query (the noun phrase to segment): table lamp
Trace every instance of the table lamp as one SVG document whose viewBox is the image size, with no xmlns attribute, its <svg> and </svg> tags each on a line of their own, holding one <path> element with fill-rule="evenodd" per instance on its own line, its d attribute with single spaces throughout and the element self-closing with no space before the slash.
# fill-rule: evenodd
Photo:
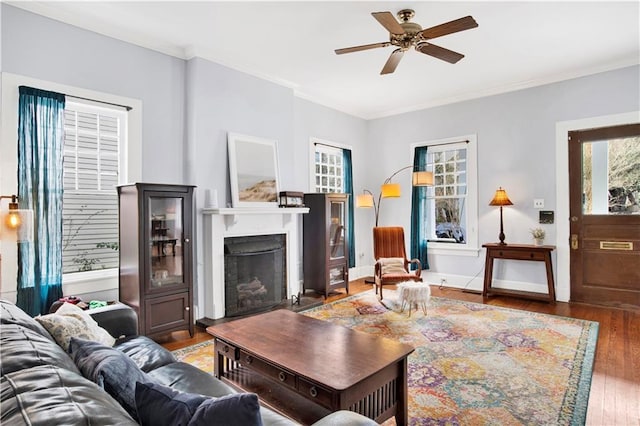
<svg viewBox="0 0 640 426">
<path fill-rule="evenodd" d="M 492 206 L 500 206 L 500 231 L 499 235 L 500 245 L 506 245 L 505 241 L 505 235 L 503 231 L 503 211 L 502 213 L 503 206 L 510 205 L 514 205 L 509 199 L 507 195 L 505 190 L 499 187 L 489 205 Z"/>
</svg>

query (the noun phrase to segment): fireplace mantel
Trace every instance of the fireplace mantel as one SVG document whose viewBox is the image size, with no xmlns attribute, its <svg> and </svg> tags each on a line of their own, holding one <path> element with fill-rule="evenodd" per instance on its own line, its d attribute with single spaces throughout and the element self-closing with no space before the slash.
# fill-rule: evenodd
<svg viewBox="0 0 640 426">
<path fill-rule="evenodd" d="M 245 208 L 205 208 L 201 210 L 203 216 L 205 291 L 204 313 L 207 318 L 216 319 L 225 317 L 224 305 L 225 301 L 224 288 L 225 273 L 224 268 L 224 239 L 228 237 L 275 234 L 285 234 L 286 238 L 287 264 L 287 298 L 298 294 L 302 290 L 301 282 L 302 278 L 300 252 L 301 230 L 300 215 L 308 213 L 309 209 L 305 207 L 293 208 L 263 207 L 247 207 Z"/>
</svg>

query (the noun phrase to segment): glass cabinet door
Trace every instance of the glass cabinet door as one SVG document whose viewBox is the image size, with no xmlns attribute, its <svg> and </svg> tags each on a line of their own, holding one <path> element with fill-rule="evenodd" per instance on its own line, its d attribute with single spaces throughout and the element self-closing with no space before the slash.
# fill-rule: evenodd
<svg viewBox="0 0 640 426">
<path fill-rule="evenodd" d="M 329 255 L 330 259 L 344 258 L 345 254 L 345 203 L 342 201 L 332 201 L 330 203 L 330 218 L 329 241 Z"/>
<path fill-rule="evenodd" d="M 167 286 L 184 284 L 184 267 L 183 244 L 184 220 L 183 216 L 184 208 L 184 199 L 180 197 L 158 197 L 150 196 L 148 200 L 149 255 L 150 287 L 154 289 Z"/>
</svg>

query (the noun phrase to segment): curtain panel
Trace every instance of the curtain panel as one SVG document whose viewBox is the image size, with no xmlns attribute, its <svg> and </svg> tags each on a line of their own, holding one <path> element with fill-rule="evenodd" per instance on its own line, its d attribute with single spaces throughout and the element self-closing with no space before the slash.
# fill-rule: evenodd
<svg viewBox="0 0 640 426">
<path fill-rule="evenodd" d="M 351 149 L 343 149 L 344 181 L 344 185 L 345 193 L 349 194 L 348 203 L 348 216 L 347 220 L 348 228 L 349 256 L 349 262 L 348 267 L 352 268 L 355 267 L 355 241 L 354 237 L 355 233 L 354 226 L 354 201 L 353 184 L 352 161 Z"/>
<path fill-rule="evenodd" d="M 427 254 L 427 192 L 427 187 L 421 186 L 413 186 L 412 191 L 411 216 L 411 235 L 410 252 L 411 258 L 419 259 L 422 265 L 422 270 L 428 270 L 429 266 Z M 427 162 L 427 146 L 415 147 L 414 155 L 413 170 L 426 170 Z M 417 265 L 411 263 L 411 270 L 416 269 Z"/>
<path fill-rule="evenodd" d="M 32 316 L 47 313 L 51 304 L 62 296 L 62 236 L 63 156 L 65 95 L 28 87 L 19 86 L 18 159 L 18 194 L 21 208 L 34 210 L 34 237 L 32 242 L 19 243 L 18 253 L 17 305 Z"/>
</svg>

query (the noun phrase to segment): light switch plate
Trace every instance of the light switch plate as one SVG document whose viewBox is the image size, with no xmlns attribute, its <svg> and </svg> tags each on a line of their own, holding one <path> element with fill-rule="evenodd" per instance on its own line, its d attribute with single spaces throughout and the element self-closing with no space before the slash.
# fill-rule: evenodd
<svg viewBox="0 0 640 426">
<path fill-rule="evenodd" d="M 534 199 L 534 208 L 544 208 L 544 199 Z"/>
</svg>

